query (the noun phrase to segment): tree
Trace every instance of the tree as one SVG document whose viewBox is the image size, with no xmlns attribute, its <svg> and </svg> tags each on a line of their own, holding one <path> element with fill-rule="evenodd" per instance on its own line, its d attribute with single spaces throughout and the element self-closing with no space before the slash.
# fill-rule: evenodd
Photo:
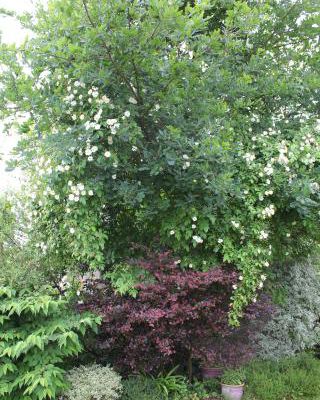
<svg viewBox="0 0 320 400">
<path fill-rule="evenodd" d="M 212 1 L 188 2 L 157 0 L 142 1 L 52 0 L 47 7 L 39 6 L 35 18 L 27 15 L 19 19 L 36 34 L 19 48 L 1 44 L 1 62 L 5 67 L 1 79 L 2 116 L 11 116 L 23 113 L 26 122 L 19 124 L 21 140 L 17 150 L 21 165 L 29 172 L 32 186 L 30 193 L 35 221 L 34 225 L 40 239 L 48 243 L 48 252 L 71 258 L 75 263 L 105 270 L 135 254 L 129 252 L 133 242 L 160 249 L 172 249 L 181 260 L 181 266 L 205 270 L 224 261 L 234 263 L 241 273 L 232 298 L 231 322 L 236 325 L 245 306 L 257 297 L 257 290 L 263 286 L 269 263 L 307 255 L 319 241 L 319 97 L 318 6 L 316 1 Z"/>
<path fill-rule="evenodd" d="M 178 363 L 187 368 L 191 379 L 193 361 L 203 359 L 208 352 L 208 343 L 211 344 L 215 337 L 229 333 L 228 319 L 229 301 L 233 283 L 237 280 L 237 274 L 232 268 L 225 266 L 205 272 L 199 271 L 183 271 L 169 253 L 149 254 L 141 260 L 132 260 L 133 265 L 148 273 L 148 281 L 136 285 L 138 292 L 136 298 L 115 294 L 109 285 L 99 289 L 100 284 L 89 285 L 89 295 L 84 304 L 79 309 L 93 311 L 101 316 L 103 320 L 95 348 L 95 352 L 108 360 L 112 359 L 115 365 L 124 373 L 133 372 L 158 372 L 169 366 L 174 366 Z"/>
</svg>

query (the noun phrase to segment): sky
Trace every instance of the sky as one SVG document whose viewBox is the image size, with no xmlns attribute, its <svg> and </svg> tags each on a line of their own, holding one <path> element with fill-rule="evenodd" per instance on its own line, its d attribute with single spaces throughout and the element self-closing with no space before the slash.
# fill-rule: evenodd
<svg viewBox="0 0 320 400">
<path fill-rule="evenodd" d="M 0 192 L 10 189 L 14 190 L 20 187 L 21 174 L 19 171 L 7 172 L 6 169 L 6 162 L 10 157 L 10 153 L 17 142 L 17 135 L 13 132 L 8 136 L 3 133 L 3 127 L 0 120 L 0 153 L 1 157 L 0 162 Z M 27 34 L 13 18 L 0 16 L 0 29 L 3 42 L 10 43 L 14 42 L 18 44 L 22 42 Z M 25 11 L 32 11 L 34 8 L 34 1 L 30 0 L 0 0 L 0 8 L 4 8 L 21 13 Z"/>
</svg>

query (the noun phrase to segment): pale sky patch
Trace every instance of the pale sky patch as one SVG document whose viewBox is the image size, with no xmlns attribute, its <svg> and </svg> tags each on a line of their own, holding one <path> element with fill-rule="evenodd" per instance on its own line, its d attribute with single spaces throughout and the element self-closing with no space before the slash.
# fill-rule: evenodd
<svg viewBox="0 0 320 400">
<path fill-rule="evenodd" d="M 6 161 L 10 159 L 10 153 L 17 143 L 17 134 L 13 132 L 9 135 L 4 134 L 3 127 L 0 120 L 0 192 L 9 189 L 14 189 L 19 188 L 21 179 L 21 172 L 17 170 L 12 172 L 6 171 Z M 14 18 L 0 16 L 0 27 L 2 42 L 21 44 L 27 35 L 27 33 Z M 29 12 L 33 11 L 35 7 L 35 2 L 31 0 L 0 0 L 0 8 L 3 8 L 14 11 L 18 13 Z"/>
</svg>

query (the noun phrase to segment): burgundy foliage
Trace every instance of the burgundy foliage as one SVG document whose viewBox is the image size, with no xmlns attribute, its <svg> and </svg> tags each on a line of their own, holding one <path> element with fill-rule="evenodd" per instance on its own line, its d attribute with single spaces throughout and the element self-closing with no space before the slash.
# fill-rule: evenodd
<svg viewBox="0 0 320 400">
<path fill-rule="evenodd" d="M 275 311 L 275 308 L 271 301 L 271 298 L 267 294 L 262 294 L 257 302 L 251 305 L 247 308 L 243 319 L 239 328 L 233 328 L 229 327 L 229 331 L 226 335 L 217 337 L 212 340 L 212 338 L 207 341 L 202 343 L 203 364 L 209 366 L 220 366 L 228 368 L 235 368 L 247 363 L 256 356 L 256 336 L 262 329 L 266 323 L 272 316 Z"/>
<path fill-rule="evenodd" d="M 237 274 L 232 268 L 225 266 L 214 268 L 206 272 L 202 272 L 189 270 L 185 271 L 175 263 L 169 253 L 149 255 L 147 259 L 134 262 L 149 273 L 153 278 L 152 282 L 138 284 L 139 292 L 137 298 L 116 295 L 108 284 L 102 290 L 95 289 L 83 308 L 98 312 L 103 317 L 103 321 L 98 340 L 98 346 L 99 354 L 103 355 L 123 372 L 154 372 L 170 365 L 185 364 L 192 359 L 200 359 L 203 355 L 203 344 L 214 337 L 221 336 L 229 333 L 228 320 L 229 303 L 233 285 L 237 280 Z"/>
</svg>

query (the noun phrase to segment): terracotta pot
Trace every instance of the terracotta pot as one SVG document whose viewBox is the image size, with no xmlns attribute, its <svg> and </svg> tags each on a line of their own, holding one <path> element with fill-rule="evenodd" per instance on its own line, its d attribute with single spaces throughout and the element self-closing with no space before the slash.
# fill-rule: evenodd
<svg viewBox="0 0 320 400">
<path fill-rule="evenodd" d="M 201 368 L 201 372 L 203 379 L 214 379 L 219 377 L 222 376 L 223 372 L 223 368 L 219 367 L 212 367 L 202 366 Z"/>
<path fill-rule="evenodd" d="M 244 392 L 244 384 L 240 385 L 229 385 L 221 383 L 222 391 L 222 393 L 223 397 L 227 400 L 241 400 L 242 397 Z"/>
</svg>

